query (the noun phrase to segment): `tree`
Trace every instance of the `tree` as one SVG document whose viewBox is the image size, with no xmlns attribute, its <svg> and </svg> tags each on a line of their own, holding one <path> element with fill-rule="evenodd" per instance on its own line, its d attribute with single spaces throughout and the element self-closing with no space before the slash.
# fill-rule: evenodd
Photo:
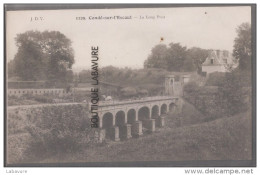
<svg viewBox="0 0 260 175">
<path fill-rule="evenodd" d="M 179 43 L 170 43 L 169 45 L 167 61 L 167 70 L 170 71 L 175 71 L 179 72 L 188 71 L 192 71 L 194 70 L 194 66 L 192 60 L 189 60 L 189 58 L 187 58 L 187 51 L 186 47 L 182 47 Z"/>
<path fill-rule="evenodd" d="M 19 35 L 15 38 L 18 51 L 13 61 L 14 63 L 14 75 L 21 77 L 22 80 L 47 80 L 53 84 L 58 81 L 59 82 L 66 82 L 68 78 L 66 75 L 70 75 L 70 73 L 67 73 L 71 68 L 74 62 L 74 52 L 71 46 L 71 41 L 63 34 L 57 31 L 46 31 L 42 32 L 36 31 L 28 31 Z"/>
<path fill-rule="evenodd" d="M 188 57 L 192 60 L 193 60 L 194 65 L 196 70 L 197 70 L 198 73 L 201 73 L 202 71 L 202 64 L 208 56 L 209 54 L 209 50 L 199 48 L 195 47 L 193 47 L 187 50 L 187 57 Z"/>
<path fill-rule="evenodd" d="M 7 71 L 8 77 L 12 77 L 15 76 L 14 71 L 15 71 L 14 62 L 15 61 L 11 60 L 7 63 Z"/>
<path fill-rule="evenodd" d="M 137 90 L 133 87 L 126 87 L 121 89 L 121 94 L 125 97 L 132 97 L 136 95 L 137 95 Z"/>
<path fill-rule="evenodd" d="M 251 25 L 248 23 L 242 23 L 237 29 L 237 36 L 235 39 L 234 44 L 233 55 L 239 62 L 239 69 L 244 71 L 245 70 L 250 71 L 251 69 L 251 58 L 252 54 L 251 45 Z"/>
<path fill-rule="evenodd" d="M 195 67 L 193 61 L 190 57 L 187 56 L 187 48 L 182 46 L 178 43 L 170 43 L 168 48 L 166 45 L 159 44 L 161 45 L 156 45 L 152 50 L 150 55 L 148 57 L 146 61 L 145 59 L 144 66 L 146 68 L 159 68 L 164 69 L 170 71 L 175 71 L 179 72 L 188 71 L 194 71 Z"/>
<path fill-rule="evenodd" d="M 216 105 L 221 107 L 222 113 L 228 116 L 231 116 L 247 109 L 246 98 L 246 94 L 244 89 L 243 91 L 243 80 L 242 78 L 244 73 L 239 70 L 233 70 L 230 72 L 225 73 L 225 76 L 218 87 L 218 97 L 219 99 Z"/>
<path fill-rule="evenodd" d="M 168 50 L 166 45 L 162 44 L 159 44 L 152 48 L 151 53 L 148 57 L 148 58 L 144 63 L 144 67 L 147 68 L 162 68 L 167 69 L 167 64 L 166 60 L 167 56 L 167 50 Z"/>
</svg>

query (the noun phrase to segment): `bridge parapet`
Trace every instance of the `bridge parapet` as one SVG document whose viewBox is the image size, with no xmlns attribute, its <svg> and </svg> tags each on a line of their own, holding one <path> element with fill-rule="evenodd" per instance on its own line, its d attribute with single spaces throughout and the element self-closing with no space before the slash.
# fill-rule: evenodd
<svg viewBox="0 0 260 175">
<path fill-rule="evenodd" d="M 124 105 L 129 104 L 133 104 L 149 102 L 156 101 L 174 100 L 178 100 L 178 97 L 161 96 L 156 96 L 152 97 L 148 97 L 137 99 L 132 99 L 121 101 L 116 100 L 106 101 L 100 101 L 99 103 L 99 107 L 108 106 Z"/>
</svg>

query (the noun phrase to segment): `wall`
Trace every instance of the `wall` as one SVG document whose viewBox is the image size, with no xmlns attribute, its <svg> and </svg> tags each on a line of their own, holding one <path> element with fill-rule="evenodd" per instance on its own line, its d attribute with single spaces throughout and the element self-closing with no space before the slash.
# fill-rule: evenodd
<svg viewBox="0 0 260 175">
<path fill-rule="evenodd" d="M 66 90 L 62 89 L 8 89 L 7 92 L 8 96 L 21 96 L 25 94 L 43 95 L 44 94 L 55 94 L 61 96 L 68 95 L 72 93 L 70 92 L 66 92 Z"/>
<path fill-rule="evenodd" d="M 224 66 L 220 65 L 213 65 L 211 66 L 202 66 L 202 72 L 207 72 L 207 74 L 209 74 L 213 72 L 226 72 L 226 70 Z"/>
</svg>

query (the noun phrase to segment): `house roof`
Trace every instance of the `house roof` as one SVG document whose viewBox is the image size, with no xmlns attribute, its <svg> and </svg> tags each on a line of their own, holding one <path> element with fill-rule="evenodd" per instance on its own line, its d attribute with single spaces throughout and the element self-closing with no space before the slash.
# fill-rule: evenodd
<svg viewBox="0 0 260 175">
<path fill-rule="evenodd" d="M 222 65 L 227 64 L 224 62 L 225 58 L 228 62 L 228 60 L 233 60 L 233 59 L 231 55 L 228 51 L 224 50 L 223 51 L 219 50 L 212 50 L 209 54 L 209 55 L 203 63 L 202 65 L 205 66 L 211 66 Z M 213 65 L 211 61 L 211 60 L 213 59 Z"/>
</svg>

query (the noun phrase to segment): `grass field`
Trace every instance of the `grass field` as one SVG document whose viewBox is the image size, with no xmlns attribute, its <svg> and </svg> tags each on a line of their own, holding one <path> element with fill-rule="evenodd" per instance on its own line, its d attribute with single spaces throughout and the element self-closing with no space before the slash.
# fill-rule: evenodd
<svg viewBox="0 0 260 175">
<path fill-rule="evenodd" d="M 55 155 L 47 159 L 41 161 L 42 163 L 67 162 L 96 162 L 129 161 L 171 161 L 194 160 L 251 160 L 252 151 L 251 114 L 247 112 L 228 118 L 222 118 L 211 121 L 205 122 L 207 117 L 203 115 L 192 106 L 189 104 L 185 103 L 183 109 L 183 113 L 179 115 L 171 114 L 166 118 L 166 127 L 157 129 L 153 134 L 146 134 L 139 138 L 133 138 L 126 141 L 118 142 L 108 142 L 102 145 L 98 145 L 91 147 L 86 147 L 75 153 Z"/>
</svg>

